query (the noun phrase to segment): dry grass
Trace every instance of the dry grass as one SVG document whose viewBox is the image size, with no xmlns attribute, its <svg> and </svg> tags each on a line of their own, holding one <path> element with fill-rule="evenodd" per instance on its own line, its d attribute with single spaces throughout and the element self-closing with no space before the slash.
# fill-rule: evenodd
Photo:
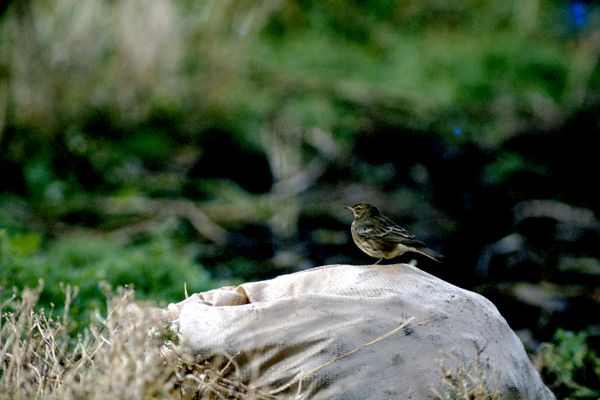
<svg viewBox="0 0 600 400">
<path fill-rule="evenodd" d="M 267 399 L 275 398 L 250 389 L 242 383 L 224 378 L 221 371 L 212 370 L 207 362 L 183 358 L 176 350 L 172 339 L 176 337 L 170 329 L 168 322 L 162 321 L 157 311 L 150 308 L 143 309 L 132 303 L 133 295 L 132 291 L 124 291 L 109 301 L 109 314 L 104 318 L 97 316 L 98 322 L 91 325 L 80 334 L 72 336 L 66 318 L 71 300 L 76 293 L 71 287 L 65 287 L 66 303 L 64 316 L 53 316 L 51 311 L 35 309 L 41 291 L 41 287 L 13 293 L 7 300 L 5 295 L 1 303 L 0 348 L 0 399 L 156 399 L 238 399 L 242 398 Z"/>
<path fill-rule="evenodd" d="M 498 377 L 493 364 L 484 369 L 478 353 L 478 359 L 475 365 L 470 366 L 465 364 L 460 361 L 460 357 L 455 353 L 450 356 L 453 367 L 447 367 L 442 359 L 438 360 L 442 373 L 442 381 L 444 389 L 443 394 L 435 390 L 436 399 L 443 400 L 497 400 L 501 398 L 501 393 L 498 387 L 498 382 L 493 379 Z M 489 370 L 487 375 L 482 371 L 485 369 Z"/>
</svg>

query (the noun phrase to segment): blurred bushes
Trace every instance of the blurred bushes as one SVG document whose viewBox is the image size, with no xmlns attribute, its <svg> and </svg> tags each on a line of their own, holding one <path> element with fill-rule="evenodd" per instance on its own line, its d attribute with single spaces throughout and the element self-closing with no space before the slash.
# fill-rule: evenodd
<svg viewBox="0 0 600 400">
<path fill-rule="evenodd" d="M 145 122 L 156 109 L 184 116 L 187 135 L 193 138 L 204 129 L 217 125 L 260 147 L 260 127 L 289 103 L 291 122 L 302 128 L 317 126 L 330 130 L 346 140 L 365 126 L 360 117 L 366 111 L 386 121 L 414 127 L 429 127 L 449 134 L 456 125 L 473 141 L 490 147 L 528 127 L 552 127 L 584 102 L 589 89 L 597 80 L 593 73 L 599 49 L 594 46 L 591 6 L 583 4 L 575 27 L 567 3 L 546 1 L 473 2 L 338 2 L 248 2 L 234 0 L 198 2 L 90 2 L 83 4 L 73 1 L 44 4 L 40 2 L 15 2 L 1 20 L 2 40 L 1 53 L 8 90 L 8 125 L 29 125 L 51 137 L 97 110 L 107 110 L 111 119 L 120 124 Z"/>
<path fill-rule="evenodd" d="M 554 130 L 579 111 L 599 104 L 593 93 L 599 82 L 595 67 L 600 49 L 596 42 L 597 9 L 581 2 L 575 12 L 570 2 L 409 2 L 249 2 L 229 0 L 200 2 L 74 2 L 14 2 L 0 20 L 0 80 L 7 88 L 2 97 L 6 117 L 0 125 L 0 166 L 11 173 L 5 189 L 39 199 L 60 200 L 84 191 L 139 191 L 152 196 L 207 195 L 197 191 L 209 177 L 232 179 L 247 191 L 265 193 L 275 183 L 300 173 L 315 159 L 348 161 L 363 137 L 389 129 L 389 146 L 377 145 L 383 151 L 413 146 L 418 137 L 431 134 L 445 159 L 474 145 L 497 160 L 485 165 L 483 180 L 493 185 L 519 172 L 549 176 L 552 172 L 517 153 L 495 154 L 499 147 L 524 132 Z M 405 153 L 387 154 L 383 163 L 409 155 Z M 311 135 L 316 130 L 325 133 L 317 141 Z M 238 164 L 256 168 L 236 168 Z"/>
<path fill-rule="evenodd" d="M 65 293 L 63 289 L 65 284 L 79 289 L 79 296 L 75 297 L 70 310 L 73 328 L 87 327 L 89 317 L 96 308 L 104 314 L 106 310 L 105 299 L 112 289 L 121 286 L 129 286 L 136 290 L 140 300 L 150 300 L 151 304 L 162 305 L 179 301 L 184 297 L 184 287 L 191 293 L 210 289 L 226 282 L 211 280 L 206 271 L 195 261 L 193 248 L 178 248 L 164 237 L 155 237 L 140 243 L 127 245 L 115 239 L 84 234 L 64 238 L 45 244 L 39 234 L 30 233 L 10 235 L 0 229 L 0 263 L 2 270 L 0 277 L 0 289 L 35 287 L 40 279 L 45 283 L 39 304 L 47 309 L 54 308 L 61 316 Z"/>
</svg>

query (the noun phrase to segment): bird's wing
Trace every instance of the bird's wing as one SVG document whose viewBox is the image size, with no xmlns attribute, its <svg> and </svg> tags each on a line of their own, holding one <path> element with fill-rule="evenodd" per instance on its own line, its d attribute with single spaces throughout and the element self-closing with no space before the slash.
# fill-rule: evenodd
<svg viewBox="0 0 600 400">
<path fill-rule="evenodd" d="M 357 227 L 356 232 L 363 237 L 371 239 L 378 239 L 403 244 L 409 246 L 424 246 L 424 244 L 416 239 L 414 235 L 410 234 L 407 230 L 389 221 L 381 226 L 375 225 L 364 225 L 360 227 Z"/>
</svg>

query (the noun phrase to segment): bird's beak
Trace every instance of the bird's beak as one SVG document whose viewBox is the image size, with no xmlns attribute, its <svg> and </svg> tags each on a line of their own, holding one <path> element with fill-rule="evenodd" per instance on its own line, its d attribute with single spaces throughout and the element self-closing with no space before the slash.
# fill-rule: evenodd
<svg viewBox="0 0 600 400">
<path fill-rule="evenodd" d="M 353 208 L 348 206 L 344 206 L 344 208 L 349 210 L 353 212 Z"/>
</svg>

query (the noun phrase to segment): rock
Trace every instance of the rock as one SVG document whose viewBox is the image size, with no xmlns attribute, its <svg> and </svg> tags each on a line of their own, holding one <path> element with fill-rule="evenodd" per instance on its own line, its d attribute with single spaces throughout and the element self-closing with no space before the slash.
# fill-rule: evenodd
<svg viewBox="0 0 600 400">
<path fill-rule="evenodd" d="M 554 399 L 553 394 L 546 388 L 529 360 L 521 342 L 492 303 L 478 294 L 461 289 L 409 265 L 408 264 L 363 266 L 337 265 L 316 268 L 267 280 L 197 294 L 180 303 L 169 305 L 170 313 L 176 314 L 182 352 L 214 362 L 216 371 L 229 361 L 223 355 L 231 357 L 229 365 L 223 370 L 222 378 L 241 383 L 249 390 L 260 390 L 263 394 L 306 399 L 429 399 L 451 396 L 463 398 L 478 395 L 502 399 Z"/>
</svg>

